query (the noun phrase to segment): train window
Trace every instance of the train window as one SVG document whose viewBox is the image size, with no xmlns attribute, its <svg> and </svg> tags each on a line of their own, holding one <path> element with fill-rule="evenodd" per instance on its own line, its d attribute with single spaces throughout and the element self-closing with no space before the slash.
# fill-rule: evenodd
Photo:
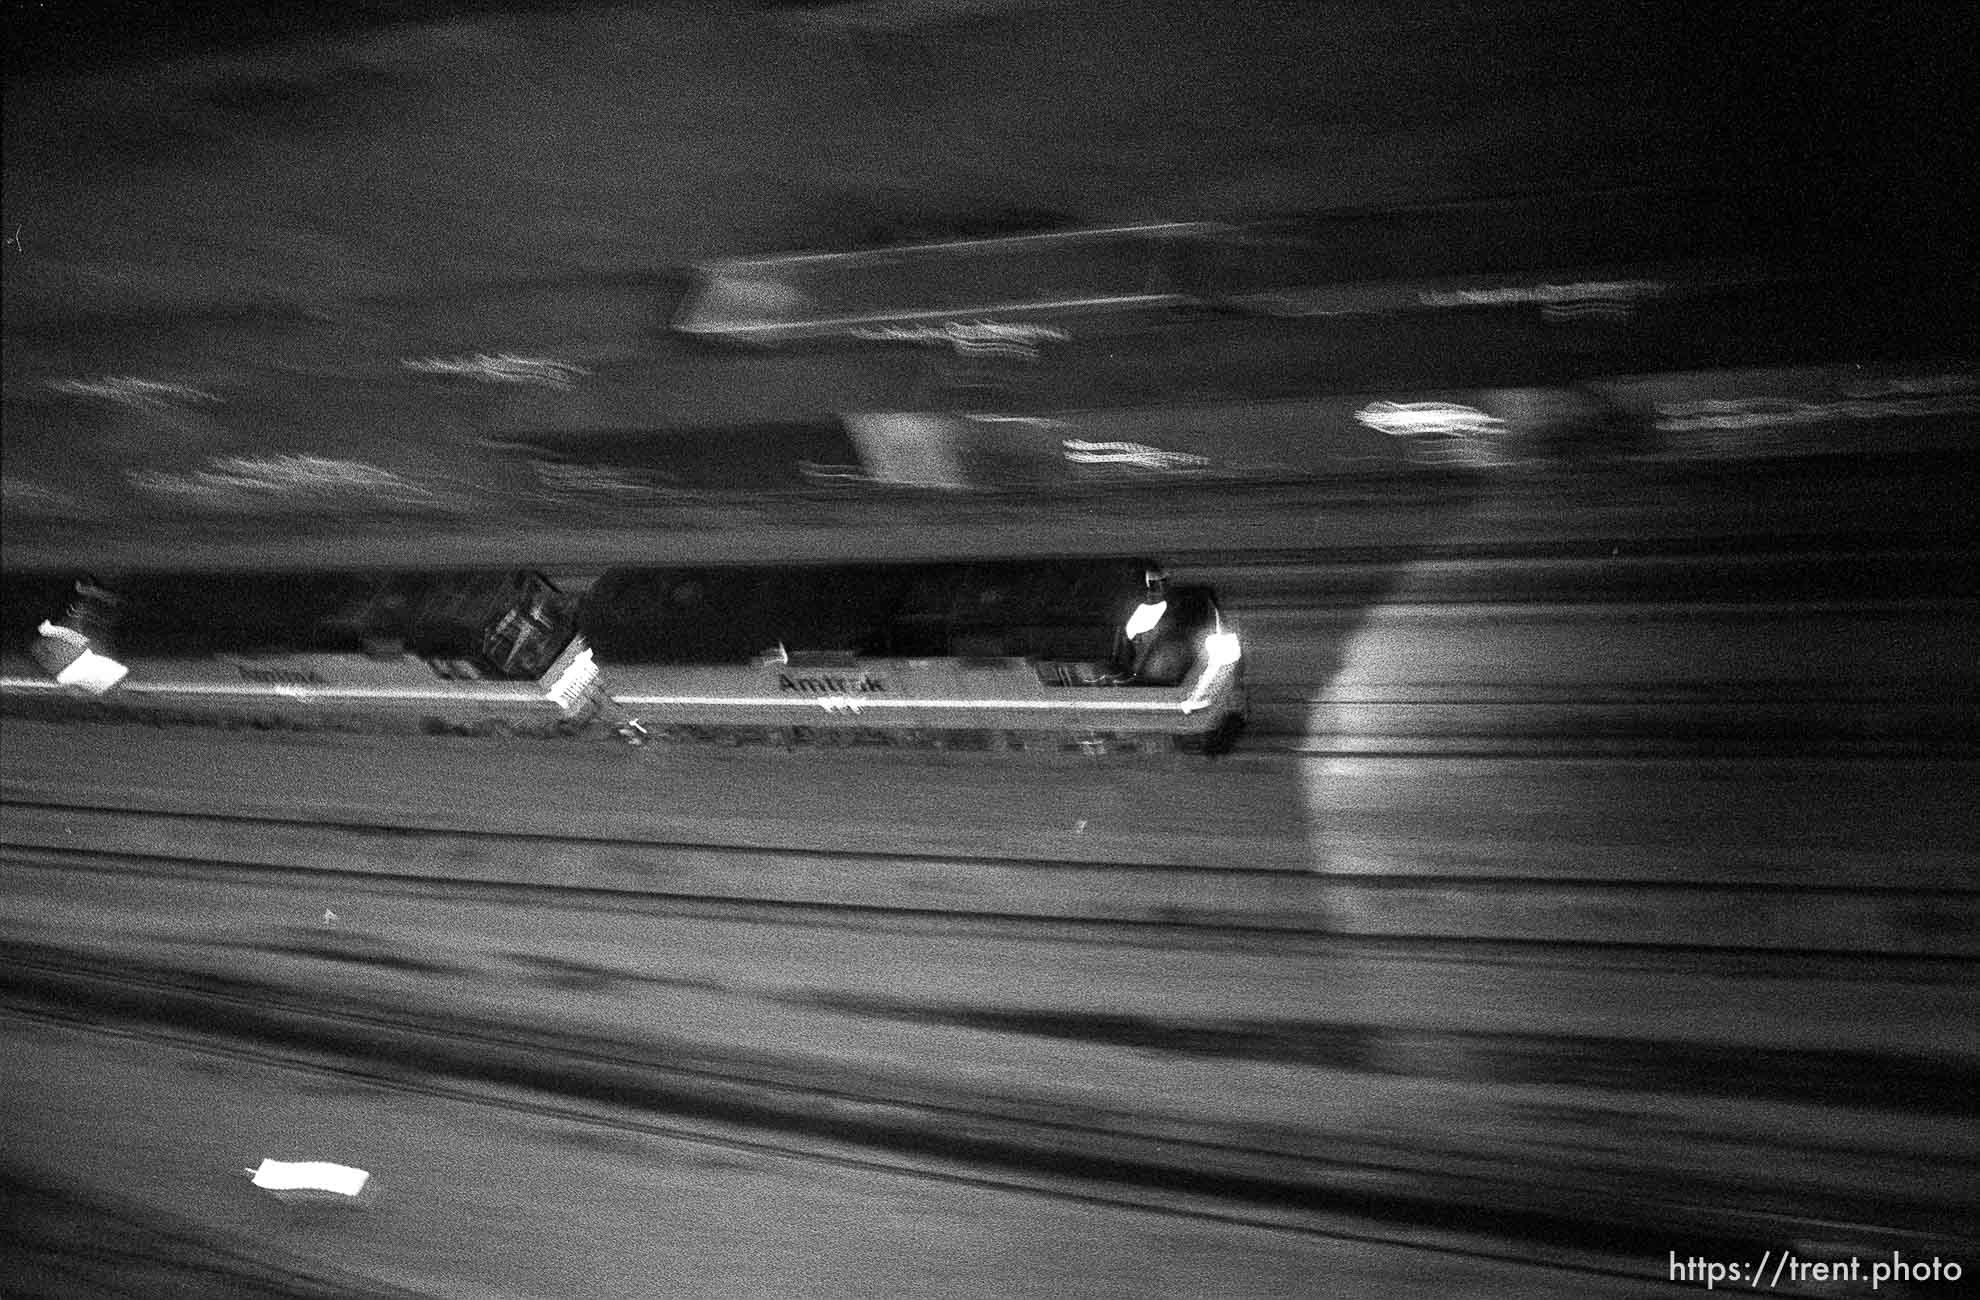
<svg viewBox="0 0 1980 1300">
<path fill-rule="evenodd" d="M 123 602 L 114 592 L 87 577 L 75 583 L 72 599 L 63 618 L 67 626 L 101 644 L 106 644 L 114 634 L 118 612 Z"/>
<path fill-rule="evenodd" d="M 966 564 L 793 567 L 773 570 L 628 570 L 608 575 L 593 587 L 584 604 L 585 635 L 602 660 L 639 663 L 750 663 L 769 646 L 786 656 L 1028 659 L 1095 665 L 1118 674 L 1128 667 L 1121 631 L 1128 614 L 1147 593 L 1140 561 L 1025 561 Z"/>
<path fill-rule="evenodd" d="M 1002 614 L 1013 602 L 1013 587 L 1003 583 L 987 583 L 971 588 L 966 605 L 971 612 L 982 614 Z"/>
<path fill-rule="evenodd" d="M 501 591 L 490 591 L 488 582 L 479 580 L 441 579 L 420 590 L 406 592 L 410 639 L 417 653 L 426 658 L 462 659 L 484 652 L 488 626 L 498 616 L 495 610 L 510 608 L 505 582 Z"/>
<path fill-rule="evenodd" d="M 953 636 L 950 651 L 951 655 L 960 661 L 996 662 L 1001 663 L 1012 656 L 1007 635 L 998 631 L 970 631 L 958 630 Z"/>
<path fill-rule="evenodd" d="M 953 573 L 918 575 L 909 582 L 905 593 L 885 625 L 885 653 L 898 657 L 919 659 L 940 657 L 948 653 L 949 631 L 957 594 Z"/>
<path fill-rule="evenodd" d="M 1129 680 L 1132 684 L 1163 687 L 1179 685 L 1195 666 L 1205 632 L 1216 623 L 1216 606 L 1209 590 L 1203 587 L 1189 586 L 1169 589 L 1158 619 L 1130 639 L 1131 674 Z"/>
<path fill-rule="evenodd" d="M 857 666 L 859 656 L 853 652 L 829 651 L 812 651 L 808 652 L 787 652 L 777 661 L 795 668 L 852 668 Z"/>
<path fill-rule="evenodd" d="M 968 570 L 962 577 L 954 603 L 948 652 L 961 659 L 988 659 L 1024 655 L 1027 649 L 1022 626 L 1027 620 L 1021 578 L 997 566 L 984 565 Z"/>
<path fill-rule="evenodd" d="M 516 585 L 518 589 L 515 603 L 525 617 L 543 637 L 558 637 L 570 621 L 572 602 L 540 574 L 528 573 L 519 576 Z"/>
<path fill-rule="evenodd" d="M 1122 676 L 1110 659 L 1083 661 L 1046 660 L 1036 664 L 1036 671 L 1041 682 L 1047 686 L 1066 687 L 1093 687 L 1121 684 Z"/>
<path fill-rule="evenodd" d="M 520 611 L 511 609 L 502 613 L 488 630 L 483 642 L 482 657 L 487 668 L 503 677 L 525 677 L 537 675 L 528 671 L 534 664 L 543 640 L 543 628 Z"/>
<path fill-rule="evenodd" d="M 520 582 L 521 592 L 507 608 L 496 610 L 483 638 L 481 653 L 486 668 L 511 679 L 533 679 L 545 673 L 569 639 L 567 634 L 568 608 L 563 596 L 539 575 L 529 574 Z"/>
<path fill-rule="evenodd" d="M 1188 673 L 1196 657 L 1196 648 L 1179 633 L 1158 631 L 1146 638 L 1146 643 L 1137 647 L 1131 680 L 1133 684 L 1165 687 L 1178 685 Z"/>
<path fill-rule="evenodd" d="M 1111 663 L 1116 657 L 1119 629 L 1127 609 L 1142 590 L 1142 565 L 1132 562 L 1047 561 L 980 565 L 970 570 L 957 601 L 951 644 L 955 654 L 991 654 L 1078 663 Z"/>
</svg>

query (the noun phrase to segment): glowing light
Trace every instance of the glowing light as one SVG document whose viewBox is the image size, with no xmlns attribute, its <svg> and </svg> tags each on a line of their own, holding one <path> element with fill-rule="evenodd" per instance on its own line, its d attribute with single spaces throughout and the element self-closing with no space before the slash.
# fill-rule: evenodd
<svg viewBox="0 0 1980 1300">
<path fill-rule="evenodd" d="M 1355 420 L 1362 425 L 1391 436 L 1462 435 L 1492 432 L 1503 425 L 1503 421 L 1477 408 L 1461 404 L 1434 402 L 1402 403 L 1378 400 L 1356 412 Z"/>
<path fill-rule="evenodd" d="M 1206 664 L 1212 670 L 1237 663 L 1241 657 L 1241 647 L 1238 634 L 1227 631 L 1212 632 L 1205 638 L 1203 652 Z"/>
<path fill-rule="evenodd" d="M 582 700 L 591 692 L 599 676 L 592 649 L 586 647 L 571 658 L 568 664 L 552 683 L 548 692 L 549 696 L 566 714 L 575 711 Z"/>
<path fill-rule="evenodd" d="M 128 668 L 114 660 L 94 652 L 87 637 L 72 629 L 44 621 L 37 630 L 43 640 L 36 648 L 35 658 L 50 672 L 61 687 L 79 690 L 92 695 L 102 695 L 114 688 L 128 675 Z"/>
<path fill-rule="evenodd" d="M 1125 627 L 1125 634 L 1131 640 L 1153 629 L 1160 621 L 1167 609 L 1167 601 L 1141 604 L 1129 618 Z"/>
<path fill-rule="evenodd" d="M 55 676 L 60 686 L 78 688 L 92 695 L 102 695 L 114 688 L 128 675 L 128 668 L 112 659 L 89 651 L 85 651 Z"/>
<path fill-rule="evenodd" d="M 1126 465 L 1156 470 L 1198 468 L 1208 466 L 1211 462 L 1208 457 L 1192 453 L 1170 451 L 1139 443 L 1122 441 L 1090 441 L 1069 438 L 1061 441 L 1066 461 L 1077 464 L 1103 464 Z"/>
<path fill-rule="evenodd" d="M 535 384 L 565 390 L 574 387 L 576 380 L 592 373 L 583 367 L 549 358 L 536 358 L 507 354 L 491 355 L 485 353 L 466 358 L 440 358 L 402 359 L 401 366 L 419 373 L 462 376 L 486 383 Z"/>
</svg>

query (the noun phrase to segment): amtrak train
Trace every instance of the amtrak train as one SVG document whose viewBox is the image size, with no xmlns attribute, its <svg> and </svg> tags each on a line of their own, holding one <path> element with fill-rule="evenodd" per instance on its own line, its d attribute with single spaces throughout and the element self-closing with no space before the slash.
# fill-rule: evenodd
<svg viewBox="0 0 1980 1300">
<path fill-rule="evenodd" d="M 643 726 L 676 729 L 765 728 L 812 732 L 878 731 L 940 739 L 961 733 L 1005 739 L 1173 740 L 1181 748 L 1212 751 L 1227 745 L 1244 722 L 1241 642 L 1207 586 L 1170 584 L 1157 566 L 1138 559 L 1107 559 L 763 569 L 618 569 L 601 576 L 583 604 L 582 626 L 616 706 Z"/>
<path fill-rule="evenodd" d="M 161 575 L 75 582 L 62 603 L 43 581 L 8 581 L 9 652 L 23 638 L 34 663 L 0 662 L 0 685 L 9 699 L 86 699 L 112 709 L 301 722 L 413 718 L 456 725 L 495 720 L 610 726 L 631 740 L 653 736 L 949 742 L 967 737 L 1039 745 L 1158 741 L 1212 753 L 1232 742 L 1244 721 L 1243 657 L 1237 633 L 1206 586 L 1171 583 L 1156 564 L 1134 559 L 762 568 L 624 568 L 605 571 L 578 599 L 533 571 L 373 575 Z M 27 633 L 23 611 L 51 608 Z"/>
<path fill-rule="evenodd" d="M 576 628 L 576 600 L 535 572 L 515 571 L 423 574 L 153 575 L 75 581 L 65 605 L 37 624 L 27 648 L 39 674 L 6 663 L 0 682 L 12 698 L 58 695 L 167 714 L 298 721 L 397 718 L 468 724 L 481 720 L 581 722 L 598 706 L 597 669 Z M 8 583 L 9 625 L 17 624 L 40 582 Z"/>
</svg>

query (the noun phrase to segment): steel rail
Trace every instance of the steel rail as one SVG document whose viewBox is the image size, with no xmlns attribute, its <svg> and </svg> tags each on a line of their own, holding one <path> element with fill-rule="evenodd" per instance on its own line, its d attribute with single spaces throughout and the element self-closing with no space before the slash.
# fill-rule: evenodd
<svg viewBox="0 0 1980 1300">
<path fill-rule="evenodd" d="M 273 1067 L 353 1078 L 384 1089 L 756 1154 L 1296 1235 L 1525 1266 L 1562 1275 L 1666 1283 L 1664 1251 L 1671 1240 L 1716 1258 L 1750 1257 L 1784 1242 L 1856 1242 L 1913 1253 L 1946 1247 L 1947 1233 L 1868 1219 L 1793 1214 L 1676 1200 L 1654 1200 L 1604 1218 L 1584 1191 L 1536 1195 L 1534 1187 L 1447 1174 L 1436 1194 L 1368 1191 L 1365 1179 L 1379 1168 L 1331 1166 L 1332 1184 L 1243 1172 L 1273 1153 L 1204 1145 L 1227 1169 L 1192 1169 L 1173 1160 L 1180 1143 L 1136 1141 L 1067 1124 L 1012 1124 L 1005 1116 L 941 1108 L 890 1117 L 869 1098 L 829 1090 L 572 1052 L 548 1055 L 539 1044 L 515 1054 L 528 1059 L 493 1080 L 461 1081 L 460 1057 L 517 1045 L 454 1029 L 326 1011 L 320 1002 L 285 1005 L 78 963 L 14 960 L 0 981 L 8 996 L 3 1013 L 98 1033 L 115 1032 Z M 391 1045 L 389 1072 L 351 1062 L 353 1051 Z M 581 1069 L 602 1069 L 617 1080 L 580 1081 Z M 407 1077 L 412 1062 L 427 1068 L 426 1078 Z M 288 1039 L 284 1049 L 267 1045 L 271 1032 Z M 727 1091 L 726 1104 L 694 1089 Z"/>
</svg>

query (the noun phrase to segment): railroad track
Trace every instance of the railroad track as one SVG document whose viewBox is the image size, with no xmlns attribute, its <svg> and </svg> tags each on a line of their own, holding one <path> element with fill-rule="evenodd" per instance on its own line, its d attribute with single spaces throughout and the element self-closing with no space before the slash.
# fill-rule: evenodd
<svg viewBox="0 0 1980 1300">
<path fill-rule="evenodd" d="M 330 1010 L 322 1002 L 247 994 L 52 953 L 15 951 L 0 978 L 6 1015 L 151 1038 L 237 1060 L 365 1081 L 371 1086 L 579 1123 L 592 1128 L 708 1144 L 755 1153 L 1331 1239 L 1391 1246 L 1471 1260 L 1513 1262 L 1547 1276 L 1668 1283 L 1665 1260 L 1671 1241 L 1716 1258 L 1756 1258 L 1787 1243 L 1808 1251 L 1901 1249 L 1908 1256 L 1950 1249 L 1958 1239 L 1874 1219 L 1739 1211 L 1724 1203 L 1631 1200 L 1626 1208 L 1517 1182 L 1285 1160 L 1269 1150 L 1167 1141 L 950 1105 L 909 1103 L 780 1079 L 630 1057 L 488 1027 Z M 1776 1294 L 1827 1294 L 1814 1288 Z"/>
<path fill-rule="evenodd" d="M 9 765 L 0 876 L 21 900 L 34 880 L 70 882 L 82 919 L 17 928 L 0 989 L 21 1013 L 75 1025 L 82 1019 L 254 1059 L 637 1132 L 1308 1234 L 1525 1263 L 1622 1285 L 1659 1284 L 1669 1244 L 1732 1258 L 1816 1242 L 1919 1254 L 1958 1245 L 1966 1177 L 1952 1144 L 1921 1156 L 1973 1086 L 1969 1010 L 1976 896 L 1943 808 L 1957 764 L 1776 764 L 1875 804 L 1900 787 L 1920 802 L 1876 853 L 1850 835 L 1831 855 L 1820 820 L 1771 845 L 1762 822 L 1711 857 L 1687 862 L 1689 839 L 1654 857 L 1648 836 L 1615 862 L 1578 862 L 1561 850 L 1523 861 L 1469 814 L 1430 822 L 1410 803 L 1399 842 L 1333 841 L 1323 870 L 1313 842 L 1212 847 L 1296 786 L 1325 798 L 1297 828 L 1313 836 L 1384 781 L 1283 754 L 1241 754 L 1222 767 L 1167 774 L 1208 824 L 1148 857 L 1145 842 L 1018 825 L 1005 801 L 993 835 L 943 846 L 875 835 L 877 809 L 827 800 L 832 830 L 732 817 L 750 801 L 709 806 L 724 785 L 756 783 L 777 802 L 852 780 L 840 760 L 740 754 L 720 763 L 585 746 L 545 763 L 545 748 L 459 742 L 198 739 L 132 730 L 136 754 L 32 730 L 54 761 Z M 446 1009 L 447 954 L 298 929 L 210 945 L 167 918 L 145 939 L 139 909 L 174 892 L 237 909 L 262 885 L 303 899 L 341 891 L 529 918 L 619 913 L 794 935 L 830 927 L 853 968 L 917 936 L 1245 954 L 1265 989 L 1314 953 L 1353 954 L 1376 1022 L 1413 990 L 1379 964 L 1385 955 L 1450 962 L 1473 980 L 1500 966 L 1603 973 L 1580 987 L 1598 1010 L 1628 1016 L 1633 987 L 1719 1022 L 1717 1045 L 1559 1035 L 1404 1033 L 1397 1024 L 1238 1023 L 1201 1016 L 1044 1015 L 988 987 L 975 1000 L 874 992 L 899 972 L 863 970 L 788 1011 L 898 1026 L 936 1063 L 947 1030 L 994 1034 L 1035 1087 L 1018 1100 L 947 1083 L 748 1053 L 744 1035 L 687 1043 L 601 1028 L 555 1031 L 556 1014 L 494 1014 L 526 979 L 495 985 L 473 1015 Z M 1069 1108 L 1017 1049 L 1044 1039 L 1108 1047 L 1085 1060 L 1331 1063 L 1356 1053 L 1345 1087 L 1580 1082 L 1596 1097 L 1534 1122 L 1530 1148 L 1495 1160 L 1453 1143 L 1451 1114 L 1431 1117 L 1413 1139 L 1329 1146 L 1324 1124 L 1286 1142 L 1270 1131 Z M 865 774 L 938 800 L 980 790 L 976 816 L 1024 791 L 1031 819 L 1114 805 L 1158 766 L 921 759 L 903 754 Z M 1733 987 L 1755 1009 L 1831 999 L 1864 1019 L 1812 1052 L 1734 1041 Z M 583 818 L 386 798 L 400 757 L 438 792 L 468 773 Z M 574 951 L 535 972 L 560 1010 L 624 973 Z M 177 793 L 144 793 L 149 733 L 163 755 L 204 754 L 213 771 Z M 1760 1112 L 1720 1124 L 1750 1092 L 1812 1116 L 1801 1129 L 1774 1129 Z M 1772 766 L 1728 764 L 1733 783 L 1764 806 L 1784 798 Z M 1908 1048 L 1872 1045 L 1882 1007 L 1904 1008 Z M 1469 835 L 1482 841 L 1433 866 L 1423 837 Z M 1673 1176 L 1672 1149 L 1717 1151 L 1690 1176 Z M 1450 766 L 1387 759 L 1343 767 L 1399 773 Z M 1834 1171 L 1857 1159 L 1880 1167 L 1859 1186 Z M 1626 822 L 1659 796 L 1623 797 Z M 1634 782 L 1683 765 L 1636 763 Z M 314 775 L 343 762 L 355 769 L 348 783 Z M 1752 1174 L 1807 1157 L 1795 1174 Z M 1615 830 L 1572 823 L 1597 844 Z M 1299 1082 L 1324 1101 L 1329 1076 Z"/>
<path fill-rule="evenodd" d="M 532 834 L 385 823 L 141 810 L 16 799 L 1 804 L 0 861 L 38 871 L 214 880 L 315 882 L 307 888 L 407 889 L 463 899 L 479 895 L 513 907 L 565 907 L 590 900 L 630 914 L 773 919 L 783 924 L 872 925 L 941 933 L 1062 927 L 1084 942 L 1145 942 L 1166 946 L 1362 942 L 1559 946 L 1594 951 L 1620 946 L 1677 955 L 1866 956 L 1922 963 L 1976 961 L 1980 903 L 1955 858 L 1919 859 L 1910 881 L 1823 885 L 1795 879 L 1738 884 L 1606 878 L 1515 861 L 1486 870 L 1412 869 L 1406 847 L 1374 850 L 1348 875 L 1259 860 L 1251 867 L 1114 860 L 1107 855 L 1057 858 L 762 845 L 686 837 Z M 1769 933 L 1756 937 L 1750 927 L 1762 917 Z"/>
<path fill-rule="evenodd" d="M 0 716 L 52 722 L 355 736 L 454 736 L 532 744 L 623 744 L 680 749 L 868 750 L 915 754 L 1071 755 L 1161 764 L 1177 759 L 1242 767 L 1334 757 L 1644 759 L 1804 757 L 1962 759 L 1980 755 L 1980 731 L 1969 718 L 1947 715 L 1922 723 L 1916 716 L 1881 717 L 1877 701 L 1785 698 L 1701 702 L 1695 692 L 1649 692 L 1600 698 L 1536 699 L 1478 698 L 1370 699 L 1318 697 L 1268 689 L 1254 693 L 1256 714 L 1230 751 L 1201 755 L 1179 750 L 1168 738 L 1099 732 L 1068 734 L 898 730 L 881 727 L 646 726 L 636 715 L 584 727 L 501 719 L 468 722 L 373 718 L 295 719 L 254 712 L 228 717 L 48 697 L 7 702 Z M 1343 710 L 1354 714 L 1352 730 L 1315 730 L 1310 719 Z"/>
<path fill-rule="evenodd" d="M 863 1058 L 855 1035 L 826 1062 L 765 1049 L 816 1017 L 899 1043 L 925 1041 L 931 1061 L 947 1042 L 1001 1043 L 1013 1064 L 1062 1043 L 1091 1069 L 1125 1050 L 1150 1062 L 1204 1060 L 1302 1071 L 1300 1089 L 1361 1077 L 1494 1091 L 1542 1082 L 1580 1095 L 1534 1130 L 1568 1149 L 1592 1137 L 1607 1150 L 1554 1167 L 1554 1194 L 1600 1204 L 1631 1143 L 1613 1117 L 1655 1103 L 1664 1137 L 1698 1153 L 1745 1144 L 1779 1162 L 1810 1138 L 1723 1110 L 1751 1103 L 1808 1107 L 1879 1132 L 1795 1175 L 1804 1189 L 1790 1218 L 1855 1218 L 1834 1168 L 1881 1166 L 1887 1207 L 1895 1168 L 1970 1097 L 1977 1076 L 1968 1049 L 1936 1028 L 1970 1010 L 1972 893 L 1933 883 L 1845 891 L 1774 887 L 1772 910 L 1733 904 L 1718 886 L 1659 929 L 1646 920 L 1669 903 L 1625 904 L 1644 885 L 1492 880 L 1303 880 L 1298 873 L 823 852 L 790 855 L 730 845 L 583 841 L 7 803 L 0 871 L 22 917 L 49 917 L 38 929 L 13 925 L 12 989 L 30 1002 L 203 1030 L 219 1023 L 338 1054 L 427 1062 L 442 1074 L 558 1088 L 597 1069 L 596 1096 L 649 1089 L 659 1109 L 720 1119 L 727 1104 L 756 1124 L 791 1124 L 827 1091 L 840 1100 L 827 1125 L 878 1123 L 874 1143 L 908 1123 L 951 1135 L 978 1133 L 989 1111 L 964 1077 L 909 1089 Z M 1211 1122 L 1231 1140 L 1199 1141 L 1189 1125 L 1093 1111 L 1094 1148 L 1066 1138 L 1067 1104 L 1036 1100 L 1000 1104 L 987 1152 L 1084 1150 L 1083 1158 L 1235 1181 L 1269 1200 L 1313 1181 L 1342 1195 L 1395 1194 L 1473 1168 L 1431 1199 L 1442 1205 L 1477 1184 L 1496 1188 L 1481 1204 L 1510 1205 L 1523 1158 L 1445 1138 L 1417 1149 L 1333 1141 L 1316 1132 Z M 1440 963 L 1461 983 L 1528 968 L 1538 982 L 1579 981 L 1560 1001 L 1713 995 L 1725 1025 L 1792 997 L 1822 1048 L 1670 1035 L 1655 1018 L 1571 1030 L 1537 1004 L 1505 1028 L 1413 1029 L 1386 1000 L 1308 1013 L 1204 1011 L 1121 992 L 1120 980 L 1155 976 L 1134 954 L 1154 949 L 1201 978 L 1238 953 L 1262 989 L 1322 973 L 1441 999 L 1422 971 Z M 1038 948 L 1125 954 L 1096 960 L 1114 982 L 1058 1010 L 930 968 L 925 989 L 897 990 L 898 972 L 958 941 L 988 945 L 1005 960 L 1057 963 Z M 637 1024 L 613 1007 L 715 977 L 725 991 L 694 1016 L 719 1016 L 722 1032 L 679 1041 L 664 1006 Z M 1638 1175 L 1635 1185 L 1676 1187 L 1670 1199 L 1736 1216 L 1755 1199 L 1721 1168 L 1717 1173 Z M 418 910 L 418 919 L 370 929 L 301 924 L 291 899 L 328 899 L 376 918 Z M 679 944 L 660 923 L 707 926 L 708 959 L 686 952 L 657 966 L 636 955 L 644 944 Z M 468 927 L 513 916 L 544 932 L 531 952 Z M 698 859 L 642 883 L 628 853 Z M 835 955 L 825 988 L 808 985 L 799 945 Z M 407 1013 L 429 987 L 442 1003 L 470 989 L 465 1011 Z M 1880 1046 L 1850 1023 L 1903 1014 L 1911 1029 L 1885 1028 Z M 66 914 L 62 896 L 81 901 L 89 922 L 57 945 Z M 788 972 L 740 975 L 773 951 L 794 954 Z M 1926 1205 L 1906 1214 L 1913 1235 L 1944 1215 Z M 240 923 L 210 920 L 206 896 L 243 915 Z M 1937 1195 L 1957 1201 L 1963 1179 L 1949 1168 Z M 306 1020 L 327 1005 L 347 1008 L 329 1028 Z M 588 873 L 583 854 L 601 849 L 617 865 Z M 589 1038 L 531 1026 L 589 1023 Z"/>
</svg>

